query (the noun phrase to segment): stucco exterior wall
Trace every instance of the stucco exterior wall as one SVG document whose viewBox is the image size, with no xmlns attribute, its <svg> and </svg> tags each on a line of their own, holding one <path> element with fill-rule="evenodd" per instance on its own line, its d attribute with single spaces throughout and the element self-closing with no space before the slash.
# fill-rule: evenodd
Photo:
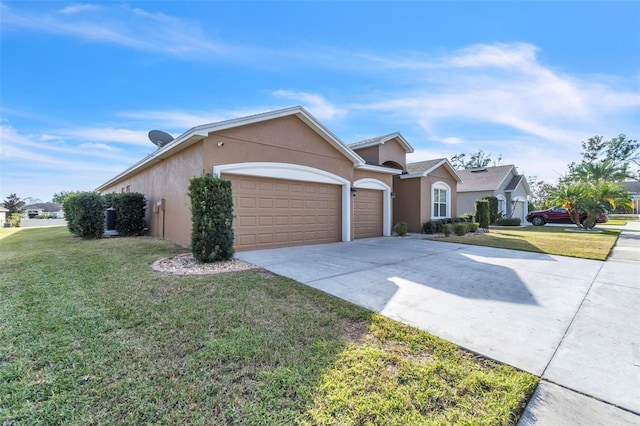
<svg viewBox="0 0 640 426">
<path fill-rule="evenodd" d="M 201 176 L 203 172 L 211 172 L 203 168 L 202 143 L 200 142 L 167 158 L 128 178 L 119 181 L 102 191 L 103 194 L 113 192 L 136 192 L 143 193 L 148 201 L 146 216 L 150 235 L 167 239 L 185 247 L 189 246 L 191 229 L 190 200 L 188 193 L 189 180 L 194 177 Z M 164 205 L 157 209 L 156 204 L 164 200 Z"/>
<path fill-rule="evenodd" d="M 443 165 L 434 170 L 426 177 L 422 177 L 422 187 L 421 189 L 423 201 L 422 203 L 421 222 L 425 222 L 432 219 L 432 185 L 438 182 L 444 182 L 449 188 L 450 194 L 449 199 L 450 203 L 449 212 L 449 216 L 452 217 L 456 216 L 457 208 L 457 182 L 455 179 Z"/>
<path fill-rule="evenodd" d="M 399 143 L 394 140 L 388 141 L 384 144 L 380 146 L 379 160 L 379 164 L 383 164 L 386 162 L 391 161 L 400 165 L 404 171 L 406 169 L 406 151 Z"/>
<path fill-rule="evenodd" d="M 212 133 L 204 140 L 204 166 L 208 172 L 212 172 L 214 165 L 231 164 L 249 162 L 273 162 L 297 164 L 321 169 L 353 181 L 353 162 L 351 161 L 298 118 L 293 115 L 280 118 L 247 125 Z"/>
<path fill-rule="evenodd" d="M 380 152 L 379 145 L 368 147 L 365 148 L 356 149 L 356 153 L 364 159 L 367 163 L 374 164 L 381 164 L 380 159 Z"/>
<path fill-rule="evenodd" d="M 408 231 L 412 233 L 419 233 L 422 231 L 421 214 L 421 178 L 402 179 L 398 176 L 394 176 L 394 191 L 396 195 L 393 201 L 393 224 L 403 221 L 407 222 L 408 226 Z"/>
<path fill-rule="evenodd" d="M 457 198 L 457 205 L 456 216 L 461 216 L 466 213 L 475 213 L 475 201 L 481 199 L 486 196 L 493 196 L 495 195 L 493 191 L 474 191 L 472 192 L 466 192 L 458 193 Z"/>
</svg>

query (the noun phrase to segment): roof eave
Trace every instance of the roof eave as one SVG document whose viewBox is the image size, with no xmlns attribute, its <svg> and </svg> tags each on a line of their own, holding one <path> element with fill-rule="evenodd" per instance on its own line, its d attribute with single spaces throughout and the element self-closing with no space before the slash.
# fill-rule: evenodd
<svg viewBox="0 0 640 426">
<path fill-rule="evenodd" d="M 356 165 L 355 168 L 360 170 L 364 170 L 385 173 L 395 175 L 400 175 L 404 172 L 402 170 L 380 166 L 368 164 L 363 164 L 365 165 Z"/>
</svg>

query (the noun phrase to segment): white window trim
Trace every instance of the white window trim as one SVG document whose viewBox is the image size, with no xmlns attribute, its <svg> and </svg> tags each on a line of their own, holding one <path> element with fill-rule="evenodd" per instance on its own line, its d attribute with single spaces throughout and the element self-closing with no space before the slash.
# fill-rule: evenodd
<svg viewBox="0 0 640 426">
<path fill-rule="evenodd" d="M 431 218 L 434 219 L 451 218 L 451 189 L 449 185 L 442 181 L 437 181 L 431 185 L 430 194 L 430 200 Z M 434 189 L 441 189 L 446 190 L 446 216 L 436 216 L 434 206 Z"/>
<path fill-rule="evenodd" d="M 247 162 L 245 163 L 239 163 L 219 165 L 213 167 L 213 176 L 222 177 L 225 173 L 249 176 L 275 178 L 320 183 L 337 184 L 342 186 L 342 209 L 341 213 L 342 217 L 342 241 L 351 241 L 351 205 L 350 182 L 346 179 L 326 171 L 302 165 L 288 163 L 266 162 Z"/>
<path fill-rule="evenodd" d="M 391 236 L 391 188 L 383 182 L 372 178 L 363 178 L 354 182 L 353 185 L 356 188 L 379 190 L 383 190 L 383 236 Z"/>
</svg>

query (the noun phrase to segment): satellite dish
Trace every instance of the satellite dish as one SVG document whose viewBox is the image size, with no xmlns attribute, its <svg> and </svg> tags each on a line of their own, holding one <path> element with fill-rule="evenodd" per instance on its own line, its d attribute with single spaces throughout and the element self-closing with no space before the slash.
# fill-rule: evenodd
<svg viewBox="0 0 640 426">
<path fill-rule="evenodd" d="M 162 148 L 165 145 L 171 142 L 174 138 L 169 134 L 163 131 L 159 130 L 151 130 L 148 134 L 150 141 L 155 144 L 158 148 Z"/>
</svg>

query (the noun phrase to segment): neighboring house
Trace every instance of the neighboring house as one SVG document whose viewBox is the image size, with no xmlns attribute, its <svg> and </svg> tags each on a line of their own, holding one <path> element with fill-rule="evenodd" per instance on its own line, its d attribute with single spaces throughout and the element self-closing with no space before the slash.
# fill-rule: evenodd
<svg viewBox="0 0 640 426">
<path fill-rule="evenodd" d="M 24 206 L 23 210 L 25 217 L 31 219 L 39 215 L 44 214 L 49 214 L 59 218 L 63 217 L 62 210 L 62 206 L 59 204 L 48 202 L 46 203 L 37 203 L 29 205 Z"/>
<path fill-rule="evenodd" d="M 466 213 L 473 213 L 475 209 L 475 201 L 487 196 L 495 196 L 499 203 L 499 212 L 505 218 L 520 218 L 524 224 L 528 210 L 528 197 L 532 194 L 525 177 L 518 174 L 515 165 L 503 165 L 501 166 L 477 168 L 456 171 L 463 180 L 457 186 L 457 215 L 460 216 Z"/>
<path fill-rule="evenodd" d="M 390 167 L 379 161 L 368 162 L 334 135 L 301 106 L 285 109 L 194 127 L 158 149 L 152 154 L 97 188 L 98 192 L 139 192 L 145 194 L 149 204 L 147 222 L 150 234 L 171 240 L 183 246 L 190 245 L 191 217 L 188 190 L 190 179 L 208 173 L 231 180 L 234 206 L 234 221 L 235 247 L 237 251 L 351 240 L 357 238 L 391 235 L 392 219 L 392 189 L 395 176 L 403 172 L 396 166 L 404 162 L 401 149 L 395 159 L 399 163 Z M 413 151 L 407 143 L 403 151 Z"/>
<path fill-rule="evenodd" d="M 640 214 L 640 181 L 628 181 L 623 184 L 623 187 L 631 194 L 632 210 L 633 214 Z"/>
<path fill-rule="evenodd" d="M 6 221 L 8 218 L 7 216 L 9 212 L 9 209 L 2 207 L 0 207 L 0 227 L 4 227 L 4 225 Z"/>
</svg>

